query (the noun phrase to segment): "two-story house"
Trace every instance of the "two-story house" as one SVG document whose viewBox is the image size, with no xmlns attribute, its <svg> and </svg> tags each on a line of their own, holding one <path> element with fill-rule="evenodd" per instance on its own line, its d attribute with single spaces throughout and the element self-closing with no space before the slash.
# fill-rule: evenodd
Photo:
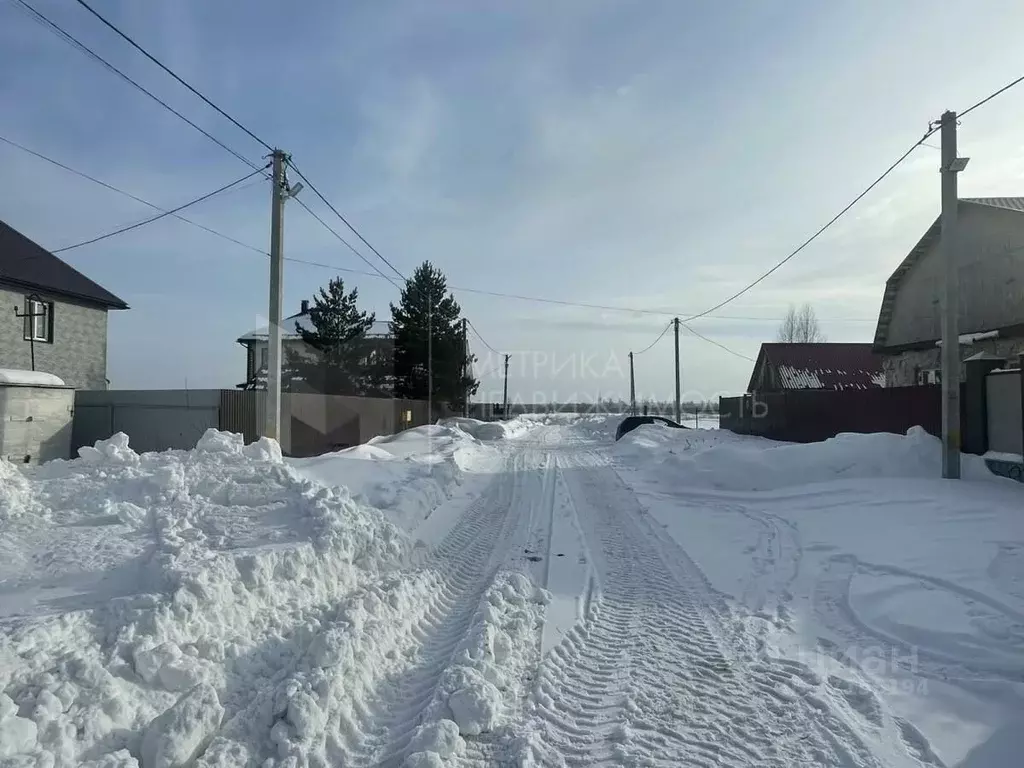
<svg viewBox="0 0 1024 768">
<path fill-rule="evenodd" d="M 0 368 L 30 370 L 34 366 L 35 370 L 55 374 L 68 385 L 81 389 L 107 389 L 107 314 L 109 310 L 128 309 L 126 303 L 27 237 L 0 221 Z"/>
<path fill-rule="evenodd" d="M 958 323 L 961 361 L 982 352 L 1011 360 L 1024 351 L 1024 197 L 1012 198 L 972 198 L 959 200 L 957 232 L 954 245 L 959 285 Z M 939 382 L 943 270 L 941 217 L 937 218 L 887 281 L 874 340 L 874 351 L 883 356 L 886 386 L 906 386 Z"/>
<path fill-rule="evenodd" d="M 238 343 L 246 349 L 246 375 L 245 382 L 237 386 L 247 389 L 265 389 L 269 346 L 269 327 L 265 325 L 250 331 L 237 339 Z M 318 354 L 304 342 L 297 327 L 310 331 L 314 330 L 311 320 L 309 301 L 302 299 L 299 312 L 284 319 L 281 326 L 283 362 L 295 355 L 300 355 L 312 361 Z M 390 324 L 385 321 L 375 321 L 367 334 L 367 339 L 373 341 L 371 352 L 376 348 L 385 349 L 391 346 Z M 317 388 L 299 387 L 299 382 L 286 379 L 283 384 L 284 391 L 316 391 Z"/>
</svg>

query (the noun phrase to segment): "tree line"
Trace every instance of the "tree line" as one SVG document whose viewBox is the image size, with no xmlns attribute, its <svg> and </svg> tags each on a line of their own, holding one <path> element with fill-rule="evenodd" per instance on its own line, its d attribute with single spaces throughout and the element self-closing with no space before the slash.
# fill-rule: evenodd
<svg viewBox="0 0 1024 768">
<path fill-rule="evenodd" d="M 469 351 L 463 335 L 461 308 L 449 290 L 443 273 L 428 261 L 418 267 L 406 281 L 397 304 L 390 303 L 389 335 L 385 338 L 371 332 L 376 321 L 376 314 L 359 309 L 357 287 L 347 291 L 342 278 L 331 279 L 313 298 L 308 314 L 308 322 L 296 322 L 296 332 L 304 343 L 289 346 L 285 354 L 282 375 L 286 390 L 315 392 L 323 394 L 432 400 L 460 410 L 466 398 L 477 391 L 479 383 L 473 376 L 471 365 L 475 358 Z"/>
</svg>

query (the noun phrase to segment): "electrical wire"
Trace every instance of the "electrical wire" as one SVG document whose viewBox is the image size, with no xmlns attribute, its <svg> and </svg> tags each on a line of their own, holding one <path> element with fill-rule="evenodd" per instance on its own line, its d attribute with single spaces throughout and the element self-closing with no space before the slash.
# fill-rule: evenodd
<svg viewBox="0 0 1024 768">
<path fill-rule="evenodd" d="M 379 258 L 399 277 L 403 280 L 406 280 L 405 275 L 401 272 L 372 245 L 363 236 L 334 206 L 297 167 L 290 159 L 289 164 L 299 177 L 342 222 Z"/>
<path fill-rule="evenodd" d="M 688 325 L 681 322 L 680 324 L 690 333 L 696 337 L 717 347 L 735 356 L 751 362 L 756 362 L 755 359 L 734 350 L 698 332 Z"/>
<path fill-rule="evenodd" d="M 57 254 L 101 241 L 137 228 L 174 214 L 180 211 L 211 198 L 225 191 L 262 172 L 266 168 L 258 168 L 245 176 L 191 201 L 175 208 L 168 210 L 146 219 L 90 239 L 52 250 L 51 253 Z"/>
<path fill-rule="evenodd" d="M 372 269 L 377 273 L 370 276 L 380 277 L 386 280 L 393 285 L 399 292 L 402 288 L 388 275 L 385 274 L 380 270 L 333 228 L 311 209 L 300 199 L 295 196 L 294 200 L 315 219 L 337 238 L 342 243 Z"/>
<path fill-rule="evenodd" d="M 24 0 L 10 0 L 31 14 L 34 20 L 43 25 L 61 39 L 78 49 L 118 76 L 226 151 L 250 167 L 257 168 L 256 164 L 222 142 L 190 119 L 174 108 L 94 51 Z"/>
<path fill-rule="evenodd" d="M 473 324 L 472 321 L 467 318 L 466 319 L 468 325 L 487 349 L 493 353 L 498 355 L 502 354 L 492 347 L 484 338 L 476 328 Z"/>
<path fill-rule="evenodd" d="M 705 316 L 724 306 L 749 291 L 801 252 L 844 215 L 893 171 L 919 146 L 924 145 L 927 139 L 940 129 L 938 121 L 930 124 L 926 133 L 908 149 L 878 177 L 822 227 L 813 234 L 792 252 L 752 282 L 728 298 L 705 311 L 685 318 L 685 323 Z M 1024 81 L 1024 76 L 1021 76 L 977 102 L 958 114 L 958 118 L 961 118 L 1015 86 Z"/>
<path fill-rule="evenodd" d="M 1006 85 L 959 113 L 956 117 L 961 118 L 1008 90 L 1024 81 L 1024 76 L 1020 76 Z"/>
<path fill-rule="evenodd" d="M 672 322 L 669 322 L 658 337 L 648 346 L 639 352 L 634 353 L 634 357 L 641 355 L 653 348 L 664 336 L 672 326 Z"/>
<path fill-rule="evenodd" d="M 151 54 L 133 39 L 94 9 L 84 0 L 76 1 L 106 26 L 126 41 L 147 58 L 163 70 L 191 92 L 270 152 L 273 152 L 273 148 L 254 133 L 200 92 Z"/>
</svg>

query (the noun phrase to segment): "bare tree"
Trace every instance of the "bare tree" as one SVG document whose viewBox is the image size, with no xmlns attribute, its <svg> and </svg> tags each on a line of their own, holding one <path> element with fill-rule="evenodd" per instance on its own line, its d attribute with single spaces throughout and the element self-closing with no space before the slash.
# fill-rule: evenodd
<svg viewBox="0 0 1024 768">
<path fill-rule="evenodd" d="M 819 343 L 827 340 L 820 327 L 815 311 L 809 303 L 805 303 L 799 309 L 791 305 L 778 330 L 777 337 L 778 341 L 784 343 Z"/>
</svg>

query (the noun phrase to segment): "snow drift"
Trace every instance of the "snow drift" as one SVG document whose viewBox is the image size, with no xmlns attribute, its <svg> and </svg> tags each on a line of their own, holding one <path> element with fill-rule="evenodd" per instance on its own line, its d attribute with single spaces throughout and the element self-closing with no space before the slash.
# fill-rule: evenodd
<svg viewBox="0 0 1024 768">
<path fill-rule="evenodd" d="M 276 442 L 265 440 L 244 447 L 240 436 L 209 430 L 194 450 L 136 455 L 122 433 L 83 450 L 79 460 L 54 462 L 23 472 L 0 461 L 0 575 L 5 583 L 0 599 L 0 756 L 16 759 L 13 765 L 47 765 L 174 766 L 187 765 L 225 730 L 231 731 L 240 712 L 265 699 L 275 680 L 289 673 L 335 618 L 329 609 L 345 596 L 379 582 L 382 573 L 405 560 L 409 548 L 405 536 L 377 511 L 354 501 L 344 489 L 323 487 L 306 479 L 284 464 Z M 236 746 L 230 764 L 243 765 L 245 748 Z"/>
<path fill-rule="evenodd" d="M 661 471 L 683 479 L 692 486 L 740 491 L 768 490 L 839 479 L 901 477 L 925 478 L 934 477 L 940 464 L 941 442 L 918 426 L 911 428 L 906 435 L 845 433 L 819 443 L 807 444 L 786 444 L 755 437 L 741 436 L 725 431 L 682 431 L 658 425 L 643 425 L 621 439 L 615 446 L 620 458 L 659 464 Z M 965 479 L 993 479 L 980 457 L 963 455 L 962 474 Z"/>
<path fill-rule="evenodd" d="M 290 464 L 303 476 L 323 484 L 347 487 L 357 500 L 384 511 L 389 519 L 407 531 L 412 531 L 472 475 L 483 475 L 494 471 L 500 462 L 498 442 L 522 435 L 536 425 L 524 419 L 517 419 L 507 422 L 486 422 L 465 418 L 450 418 L 436 424 L 409 429 L 391 436 L 375 437 L 366 444 L 313 458 L 290 460 Z"/>
</svg>

